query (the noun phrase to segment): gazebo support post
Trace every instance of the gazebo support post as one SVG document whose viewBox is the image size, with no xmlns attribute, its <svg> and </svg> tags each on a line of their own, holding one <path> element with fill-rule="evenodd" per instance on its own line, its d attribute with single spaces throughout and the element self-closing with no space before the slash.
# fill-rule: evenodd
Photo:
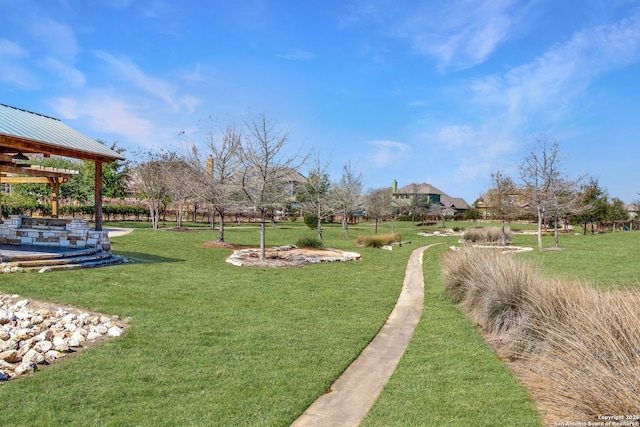
<svg viewBox="0 0 640 427">
<path fill-rule="evenodd" d="M 59 218 L 59 190 L 61 182 L 57 177 L 48 177 L 47 180 L 52 192 L 51 215 L 52 218 Z"/>
<path fill-rule="evenodd" d="M 96 160 L 95 165 L 95 231 L 102 231 L 102 224 L 103 220 L 102 211 L 102 162 Z"/>
<path fill-rule="evenodd" d="M 0 223 L 1 225 L 4 221 L 2 219 L 2 188 L 1 177 L 1 173 L 0 175 Z"/>
</svg>

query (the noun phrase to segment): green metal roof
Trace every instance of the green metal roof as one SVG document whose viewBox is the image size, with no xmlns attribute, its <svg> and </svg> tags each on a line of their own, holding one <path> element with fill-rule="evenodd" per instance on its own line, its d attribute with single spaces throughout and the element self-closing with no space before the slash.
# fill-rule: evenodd
<svg viewBox="0 0 640 427">
<path fill-rule="evenodd" d="M 122 155 L 93 139 L 75 130 L 57 119 L 6 105 L 0 103 L 0 136 L 4 135 L 47 145 L 53 148 L 59 148 L 66 151 L 77 152 L 80 159 L 83 153 L 90 156 L 104 158 L 110 160 L 124 160 Z"/>
</svg>

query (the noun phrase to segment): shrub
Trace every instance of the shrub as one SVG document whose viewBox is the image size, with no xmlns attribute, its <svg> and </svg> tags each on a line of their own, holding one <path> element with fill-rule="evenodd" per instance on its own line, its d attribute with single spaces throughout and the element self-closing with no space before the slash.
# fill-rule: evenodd
<svg viewBox="0 0 640 427">
<path fill-rule="evenodd" d="M 472 228 L 465 231 L 463 238 L 466 241 L 474 243 L 481 243 L 496 244 L 502 242 L 502 231 L 501 227 L 487 227 L 485 228 Z M 505 241 L 509 244 L 512 240 L 512 234 L 511 230 L 507 228 L 505 231 Z"/>
<path fill-rule="evenodd" d="M 295 244 L 297 247 L 306 248 L 323 249 L 324 247 L 321 241 L 314 237 L 302 237 L 297 240 Z"/>
<path fill-rule="evenodd" d="M 380 247 L 401 241 L 401 233 L 393 233 L 395 234 L 375 235 L 368 235 L 358 236 L 355 241 L 355 245 L 358 247 Z"/>
</svg>

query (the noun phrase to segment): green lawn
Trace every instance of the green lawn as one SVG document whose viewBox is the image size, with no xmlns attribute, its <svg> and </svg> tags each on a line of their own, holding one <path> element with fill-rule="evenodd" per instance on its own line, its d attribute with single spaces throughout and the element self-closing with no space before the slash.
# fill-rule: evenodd
<svg viewBox="0 0 640 427">
<path fill-rule="evenodd" d="M 131 328 L 122 337 L 73 356 L 26 378 L 0 384 L 0 412 L 13 426 L 86 425 L 124 426 L 133 425 L 208 425 L 287 426 L 333 382 L 375 335 L 396 303 L 410 252 L 424 243 L 446 242 L 425 252 L 426 297 L 424 314 L 415 336 L 394 377 L 364 424 L 369 425 L 495 425 L 539 425 L 538 417 L 526 395 L 470 323 L 445 296 L 440 277 L 439 254 L 458 239 L 418 237 L 408 223 L 394 223 L 394 230 L 413 243 L 390 251 L 352 247 L 357 234 L 372 234 L 372 226 L 365 224 L 351 227 L 351 239 L 344 239 L 338 226 L 325 227 L 325 245 L 362 252 L 361 262 L 314 265 L 292 269 L 269 269 L 231 266 L 223 262 L 230 251 L 203 247 L 201 243 L 217 239 L 217 233 L 207 230 L 195 232 L 137 229 L 131 234 L 113 239 L 113 251 L 137 261 L 133 264 L 99 269 L 39 274 L 2 275 L 1 292 L 54 301 L 130 318 Z M 632 250 L 640 234 L 562 237 L 561 243 L 574 250 L 525 255 L 538 261 L 550 272 L 560 272 L 566 265 L 587 275 L 596 270 L 585 258 L 595 247 L 606 250 L 592 259 L 606 265 L 621 256 L 630 261 L 634 255 L 613 253 L 621 238 L 627 251 Z M 315 236 L 301 222 L 282 224 L 267 230 L 268 246 L 294 243 L 300 236 Z M 260 237 L 256 226 L 227 227 L 227 240 L 236 244 L 255 244 Z M 380 233 L 389 232 L 391 224 L 384 223 Z M 126 226 L 130 224 L 109 223 L 104 226 Z M 536 237 L 527 237 L 533 246 Z"/>
<path fill-rule="evenodd" d="M 559 240 L 560 246 L 565 249 L 558 251 L 548 250 L 523 254 L 521 256 L 531 260 L 540 266 L 545 273 L 569 280 L 585 281 L 603 289 L 625 287 L 631 286 L 636 287 L 640 286 L 640 265 L 638 261 L 640 254 L 640 232 L 617 232 L 616 233 L 577 235 L 561 235 Z M 543 241 L 545 248 L 553 247 L 553 236 L 546 236 Z M 531 242 L 528 246 L 534 246 L 535 242 Z M 530 242 L 530 236 L 524 243 Z"/>
<path fill-rule="evenodd" d="M 347 367 L 383 325 L 398 296 L 411 246 L 391 252 L 362 248 L 362 262 L 315 265 L 293 269 L 240 268 L 224 263 L 228 250 L 201 247 L 218 236 L 210 231 L 187 233 L 139 229 L 128 235 L 113 239 L 113 251 L 131 258 L 137 263 L 114 267 L 45 274 L 2 275 L 1 291 L 64 303 L 131 318 L 131 327 L 123 337 L 98 346 L 24 378 L 0 384 L 0 408 L 3 420 L 11 420 L 11 425 L 37 426 L 60 425 L 289 425 Z M 311 230 L 295 226 L 268 231 L 269 245 L 292 243 L 301 235 L 314 235 Z M 245 245 L 259 240 L 257 228 L 228 228 L 228 241 Z M 340 238 L 341 230 L 336 228 L 327 244 L 353 249 L 352 241 Z"/>
<path fill-rule="evenodd" d="M 485 342 L 475 327 L 445 295 L 439 264 L 440 255 L 454 242 L 449 239 L 448 243 L 426 250 L 423 257 L 425 279 L 425 301 L 423 315 L 409 347 L 393 376 L 364 422 L 362 426 L 449 426 L 458 425 L 489 426 L 538 426 L 542 425 L 534 405 L 523 388 L 519 386 L 510 370 L 501 362 Z"/>
</svg>

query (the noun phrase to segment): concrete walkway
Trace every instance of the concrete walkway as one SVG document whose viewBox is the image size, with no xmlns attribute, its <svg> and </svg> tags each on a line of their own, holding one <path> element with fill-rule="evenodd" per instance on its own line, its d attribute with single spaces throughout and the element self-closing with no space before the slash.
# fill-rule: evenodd
<svg viewBox="0 0 640 427">
<path fill-rule="evenodd" d="M 427 245 L 413 251 L 408 261 L 402 290 L 396 305 L 381 330 L 355 361 L 350 365 L 331 387 L 329 392 L 321 396 L 293 423 L 292 427 L 328 426 L 335 427 L 358 426 L 371 408 L 391 376 L 410 341 L 422 314 L 424 299 L 424 279 L 422 265 L 422 256 L 424 251 L 434 245 Z"/>
<path fill-rule="evenodd" d="M 130 233 L 135 229 L 131 228 L 127 228 L 112 227 L 108 228 L 104 228 L 103 230 L 108 232 L 108 236 L 111 237 L 115 237 L 125 235 Z"/>
</svg>

